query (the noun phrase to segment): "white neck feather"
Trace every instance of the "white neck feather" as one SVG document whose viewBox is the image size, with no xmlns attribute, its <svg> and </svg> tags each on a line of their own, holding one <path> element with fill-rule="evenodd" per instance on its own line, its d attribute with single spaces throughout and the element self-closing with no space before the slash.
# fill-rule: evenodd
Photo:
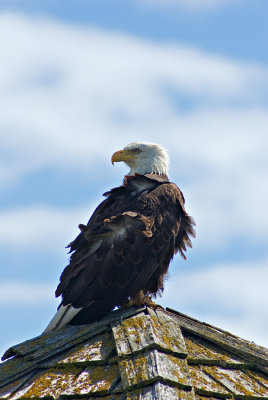
<svg viewBox="0 0 268 400">
<path fill-rule="evenodd" d="M 154 162 L 149 163 L 147 162 L 141 163 L 137 166 L 132 166 L 128 174 L 128 175 L 132 175 L 136 172 L 143 175 L 148 174 L 168 175 L 168 165 L 160 159 L 155 159 Z"/>
</svg>

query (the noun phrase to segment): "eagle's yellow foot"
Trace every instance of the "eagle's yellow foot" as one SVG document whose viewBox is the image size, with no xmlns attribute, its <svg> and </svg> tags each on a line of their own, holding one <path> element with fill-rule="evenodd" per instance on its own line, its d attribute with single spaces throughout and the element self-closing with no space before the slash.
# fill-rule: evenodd
<svg viewBox="0 0 268 400">
<path fill-rule="evenodd" d="M 145 296 L 144 299 L 144 305 L 145 305 L 154 309 L 161 308 L 162 308 L 161 306 L 154 302 L 152 300 L 150 296 Z"/>
<path fill-rule="evenodd" d="M 154 302 L 153 302 L 150 296 L 145 296 L 143 291 L 141 289 L 133 299 L 129 300 L 129 302 L 121 305 L 123 306 L 122 307 L 142 306 L 147 306 L 155 309 L 158 308 L 163 308 Z"/>
<path fill-rule="evenodd" d="M 144 301 L 145 297 L 143 292 L 141 289 L 135 296 L 134 298 L 128 301 L 128 303 L 126 303 L 122 304 L 122 308 L 123 307 L 141 306 L 144 305 Z"/>
</svg>

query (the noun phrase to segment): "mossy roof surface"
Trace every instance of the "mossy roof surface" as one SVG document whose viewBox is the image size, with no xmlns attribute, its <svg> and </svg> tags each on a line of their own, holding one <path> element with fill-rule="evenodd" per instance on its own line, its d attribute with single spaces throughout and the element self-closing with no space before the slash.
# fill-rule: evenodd
<svg viewBox="0 0 268 400">
<path fill-rule="evenodd" d="M 111 313 L 103 319 L 93 324 L 82 326 L 70 326 L 58 331 L 46 334 L 12 347 L 3 355 L 4 361 L 0 366 L 0 399 L 33 399 L 82 399 L 131 400 L 176 399 L 187 400 L 232 399 L 247 400 L 268 399 L 268 350 L 217 328 L 201 322 L 170 309 L 153 309 L 144 307 L 119 310 Z"/>
</svg>

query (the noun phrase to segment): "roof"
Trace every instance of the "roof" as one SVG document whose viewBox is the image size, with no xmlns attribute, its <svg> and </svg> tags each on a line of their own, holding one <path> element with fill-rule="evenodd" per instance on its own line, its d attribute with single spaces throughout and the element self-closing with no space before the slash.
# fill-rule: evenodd
<svg viewBox="0 0 268 400">
<path fill-rule="evenodd" d="M 84 399 L 127 400 L 178 399 L 186 400 L 238 399 L 268 399 L 268 350 L 260 346 L 237 337 L 227 332 L 170 309 L 153 309 L 145 307 L 118 310 L 110 313 L 105 319 L 89 325 L 66 327 L 58 331 L 45 334 L 10 348 L 3 357 L 6 361 L 0 364 L 0 399 L 6 399 Z"/>
</svg>

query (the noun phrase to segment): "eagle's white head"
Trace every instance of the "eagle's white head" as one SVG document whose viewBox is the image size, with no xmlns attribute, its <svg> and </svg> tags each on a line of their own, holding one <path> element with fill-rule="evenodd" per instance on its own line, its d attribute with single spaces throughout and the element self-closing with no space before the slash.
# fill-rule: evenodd
<svg viewBox="0 0 268 400">
<path fill-rule="evenodd" d="M 148 143 L 144 142 L 140 143 L 133 142 L 124 147 L 123 150 L 120 150 L 114 153 L 112 157 L 112 163 L 122 161 L 126 163 L 130 168 L 128 175 L 133 175 L 134 171 L 140 174 L 152 174 L 167 175 L 168 173 L 169 158 L 167 152 L 167 150 L 160 145 L 152 143 Z"/>
</svg>

